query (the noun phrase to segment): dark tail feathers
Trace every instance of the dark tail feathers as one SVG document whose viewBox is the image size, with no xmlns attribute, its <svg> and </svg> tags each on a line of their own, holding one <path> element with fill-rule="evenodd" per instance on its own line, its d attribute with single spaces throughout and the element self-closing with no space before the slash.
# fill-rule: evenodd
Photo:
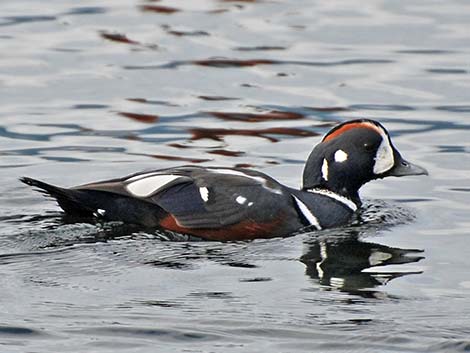
<svg viewBox="0 0 470 353">
<path fill-rule="evenodd" d="M 39 191 L 56 199 L 60 207 L 67 213 L 72 215 L 83 216 L 90 216 L 93 214 L 94 210 L 84 205 L 80 200 L 80 191 L 58 187 L 38 180 L 27 177 L 21 177 L 20 181 L 30 186 L 39 188 Z"/>
<path fill-rule="evenodd" d="M 54 186 L 38 180 L 27 177 L 22 177 L 21 176 L 20 181 L 30 186 L 36 187 L 40 189 L 39 191 L 40 191 L 54 197 L 65 194 L 64 189 Z"/>
</svg>

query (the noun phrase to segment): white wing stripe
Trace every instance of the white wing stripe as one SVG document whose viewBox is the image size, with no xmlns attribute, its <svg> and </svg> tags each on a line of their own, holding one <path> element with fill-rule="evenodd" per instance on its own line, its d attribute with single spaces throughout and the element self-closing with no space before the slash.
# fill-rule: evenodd
<svg viewBox="0 0 470 353">
<path fill-rule="evenodd" d="M 263 184 L 264 183 L 267 181 L 265 179 L 261 177 L 251 176 L 247 174 L 240 171 L 229 169 L 209 169 L 208 171 L 217 173 L 221 174 L 225 174 L 230 175 L 244 177 L 255 180 L 256 181 Z"/>
<path fill-rule="evenodd" d="M 164 187 L 175 180 L 182 177 L 177 175 L 158 175 L 146 174 L 150 176 L 145 176 L 134 181 L 132 181 L 135 177 L 130 179 L 132 182 L 126 185 L 128 191 L 135 196 L 140 197 L 147 197 L 151 195 Z"/>
<path fill-rule="evenodd" d="M 230 175 L 243 177 L 248 178 L 254 180 L 259 183 L 266 189 L 273 193 L 282 195 L 282 190 L 278 188 L 274 187 L 271 187 L 267 185 L 268 180 L 262 177 L 254 176 L 249 175 L 240 171 L 230 169 L 226 169 L 222 168 L 220 169 L 212 169 L 207 170 L 216 173 Z"/>
<path fill-rule="evenodd" d="M 318 220 L 312 213 L 304 203 L 299 199 L 296 196 L 292 195 L 304 217 L 309 221 L 310 225 L 312 225 L 318 229 L 316 230 L 321 230 L 322 228 L 319 223 Z"/>
</svg>

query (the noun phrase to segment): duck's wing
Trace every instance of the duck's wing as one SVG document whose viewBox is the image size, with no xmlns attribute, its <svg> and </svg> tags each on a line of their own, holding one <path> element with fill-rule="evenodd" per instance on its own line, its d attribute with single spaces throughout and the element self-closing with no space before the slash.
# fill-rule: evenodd
<svg viewBox="0 0 470 353">
<path fill-rule="evenodd" d="M 168 228 L 172 226 L 175 230 L 184 231 L 182 228 L 190 229 L 195 228 L 219 228 L 248 221 L 262 224 L 270 222 L 280 217 L 296 216 L 294 215 L 284 215 L 286 209 L 290 209 L 292 201 L 290 193 L 286 193 L 286 188 L 265 174 L 246 169 L 226 168 L 206 168 L 190 166 L 146 171 L 121 178 L 82 185 L 69 189 L 84 192 L 101 192 L 118 195 L 152 204 L 164 210 L 168 217 L 161 226 Z"/>
</svg>

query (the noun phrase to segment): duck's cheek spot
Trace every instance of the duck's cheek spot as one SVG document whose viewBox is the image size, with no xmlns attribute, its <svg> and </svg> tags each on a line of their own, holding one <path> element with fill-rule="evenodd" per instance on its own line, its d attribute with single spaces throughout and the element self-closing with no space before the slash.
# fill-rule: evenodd
<svg viewBox="0 0 470 353">
<path fill-rule="evenodd" d="M 376 155 L 374 159 L 375 161 L 373 169 L 374 174 L 378 175 L 384 173 L 389 170 L 394 166 L 394 156 L 392 147 L 388 138 L 384 138 L 381 143 L 377 151 Z"/>
<path fill-rule="evenodd" d="M 329 166 L 328 165 L 328 161 L 325 159 L 324 158 L 321 170 L 322 172 L 322 178 L 326 181 L 328 181 L 328 170 Z"/>
<path fill-rule="evenodd" d="M 340 163 L 345 162 L 348 158 L 348 154 L 342 150 L 340 149 L 335 152 L 334 157 L 335 161 Z"/>
</svg>

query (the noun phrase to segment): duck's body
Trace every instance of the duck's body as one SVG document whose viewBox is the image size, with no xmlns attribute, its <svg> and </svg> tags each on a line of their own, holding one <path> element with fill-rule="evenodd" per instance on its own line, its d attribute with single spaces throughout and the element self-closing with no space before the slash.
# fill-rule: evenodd
<svg viewBox="0 0 470 353">
<path fill-rule="evenodd" d="M 119 221 L 138 224 L 148 227 L 158 227 L 177 232 L 218 240 L 265 238 L 286 235 L 305 227 L 320 229 L 346 224 L 357 209 L 356 204 L 342 196 L 320 190 L 303 191 L 290 188 L 281 184 L 267 175 L 256 171 L 238 168 L 206 168 L 194 166 L 184 166 L 167 169 L 148 171 L 118 179 L 88 184 L 68 189 L 59 188 L 30 178 L 21 179 L 27 184 L 41 188 L 54 197 L 65 212 L 76 216 L 97 217 L 112 221 Z"/>
<path fill-rule="evenodd" d="M 361 205 L 357 189 L 367 181 L 391 175 L 395 176 L 425 174 L 426 170 L 405 162 L 393 146 L 385 129 L 379 123 L 369 120 L 356 120 L 339 125 L 328 133 L 312 152 L 307 162 L 304 172 L 303 188 L 298 190 L 285 186 L 263 173 L 247 169 L 186 166 L 141 172 L 122 178 L 83 185 L 71 188 L 60 188 L 29 178 L 20 179 L 26 184 L 38 187 L 56 199 L 60 206 L 66 213 L 81 216 L 92 216 L 112 221 L 121 221 L 193 235 L 212 240 L 236 240 L 273 237 L 288 235 L 305 227 L 323 229 L 347 224 Z"/>
</svg>

